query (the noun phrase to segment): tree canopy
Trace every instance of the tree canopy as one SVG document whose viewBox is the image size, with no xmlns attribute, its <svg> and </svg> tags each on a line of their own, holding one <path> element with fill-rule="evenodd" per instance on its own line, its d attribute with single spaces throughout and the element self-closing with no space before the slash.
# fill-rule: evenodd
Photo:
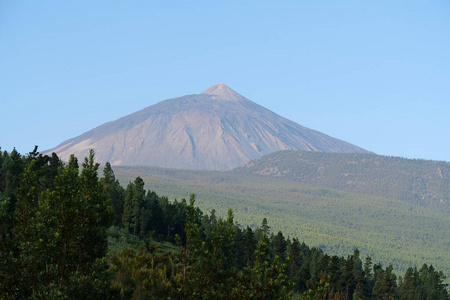
<svg viewBox="0 0 450 300">
<path fill-rule="evenodd" d="M 297 239 L 286 238 L 282 231 L 272 232 L 269 219 L 264 218 L 259 226 L 242 226 L 236 221 L 232 208 L 225 217 L 216 216 L 216 211 L 202 211 L 196 205 L 196 198 L 193 193 L 189 200 L 169 200 L 145 189 L 143 179 L 138 177 L 124 188 L 119 184 L 110 165 L 105 165 L 102 179 L 98 174 L 99 168 L 92 151 L 80 166 L 73 155 L 67 163 L 61 162 L 56 155 L 48 156 L 39 154 L 36 149 L 23 157 L 16 151 L 0 153 L 0 299 L 81 299 L 291 299 L 450 299 L 444 273 L 425 263 L 420 269 L 411 266 L 402 277 L 395 274 L 391 265 L 384 267 L 368 256 L 363 260 L 358 249 L 345 256 L 329 255 L 319 248 L 308 246 Z"/>
</svg>

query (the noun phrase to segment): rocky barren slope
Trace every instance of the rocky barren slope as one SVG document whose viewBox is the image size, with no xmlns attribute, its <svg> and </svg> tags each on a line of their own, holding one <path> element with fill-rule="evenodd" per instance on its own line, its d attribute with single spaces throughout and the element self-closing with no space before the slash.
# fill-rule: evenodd
<svg viewBox="0 0 450 300">
<path fill-rule="evenodd" d="M 223 84 L 216 84 L 202 93 L 166 100 L 114 121 L 106 123 L 79 136 L 68 140 L 47 152 L 56 152 L 64 161 L 72 154 L 78 157 L 86 157 L 90 148 L 96 151 L 96 160 L 101 163 L 109 162 L 113 165 L 137 165 L 165 167 L 183 169 L 229 170 L 270 153 L 281 150 L 304 150 L 308 151 L 366 153 L 366 150 L 316 131 L 309 129 L 282 117 L 242 96 Z"/>
</svg>

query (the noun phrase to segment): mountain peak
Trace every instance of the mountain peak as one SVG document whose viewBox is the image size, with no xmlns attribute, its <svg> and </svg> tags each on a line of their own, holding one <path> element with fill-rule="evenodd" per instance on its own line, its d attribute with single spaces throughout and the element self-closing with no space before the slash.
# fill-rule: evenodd
<svg viewBox="0 0 450 300">
<path fill-rule="evenodd" d="M 262 156 L 280 150 L 294 150 L 336 152 L 368 152 L 363 149 L 302 126 L 286 119 L 238 94 L 224 84 L 216 84 L 199 95 L 189 95 L 164 101 L 100 126 L 62 143 L 46 153 L 56 152 L 63 161 L 68 161 L 72 153 L 79 157 L 89 156 L 89 149 L 95 149 L 97 161 L 101 163 L 109 162 L 113 165 L 146 165 L 170 168 L 220 170 L 230 170 Z"/>
<path fill-rule="evenodd" d="M 214 95 L 218 96 L 224 100 L 229 101 L 240 101 L 244 99 L 246 99 L 245 98 L 224 84 L 223 83 L 219 83 L 212 86 L 206 90 L 201 93 L 202 94 Z"/>
</svg>

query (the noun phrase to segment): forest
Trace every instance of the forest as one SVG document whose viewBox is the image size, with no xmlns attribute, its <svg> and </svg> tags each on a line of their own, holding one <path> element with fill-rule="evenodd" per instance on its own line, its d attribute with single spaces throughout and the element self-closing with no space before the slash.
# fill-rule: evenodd
<svg viewBox="0 0 450 300">
<path fill-rule="evenodd" d="M 63 163 L 55 153 L 50 156 L 40 154 L 36 149 L 24 156 L 15 150 L 0 153 L 0 299 L 251 299 L 450 299 L 444 273 L 427 264 L 408 268 L 403 274 L 395 274 L 392 265 L 384 266 L 373 261 L 371 256 L 362 257 L 358 248 L 343 256 L 327 254 L 322 248 L 309 246 L 297 238 L 289 238 L 281 231 L 272 230 L 270 219 L 264 217 L 258 226 L 241 225 L 230 208 L 225 216 L 217 216 L 214 209 L 206 211 L 196 207 L 196 194 L 191 194 L 189 199 L 171 200 L 145 188 L 145 181 L 138 175 L 123 188 L 109 163 L 104 166 L 102 174 L 93 152 L 80 164 L 73 155 L 67 163 Z"/>
<path fill-rule="evenodd" d="M 273 176 L 293 179 L 298 182 L 306 183 L 311 185 L 351 192 L 398 199 L 408 203 L 415 204 L 443 211 L 450 212 L 450 203 L 444 200 L 450 198 L 450 163 L 442 161 L 434 161 L 418 159 L 407 159 L 399 157 L 392 157 L 373 154 L 347 153 L 328 153 L 308 151 L 277 151 L 233 170 L 233 173 L 246 175 L 255 174 L 266 176 Z"/>
<path fill-rule="evenodd" d="M 345 256 L 358 247 L 362 256 L 371 256 L 374 262 L 391 265 L 397 274 L 405 273 L 408 268 L 416 265 L 431 264 L 444 272 L 448 279 L 450 272 L 450 214 L 444 209 L 413 203 L 393 197 L 383 197 L 366 193 L 359 193 L 336 189 L 298 181 L 295 176 L 264 176 L 238 170 L 227 172 L 182 170 L 137 166 L 114 166 L 115 177 L 122 183 L 129 183 L 139 176 L 146 182 L 146 188 L 173 199 L 189 198 L 190 192 L 195 191 L 197 205 L 205 212 L 215 211 L 217 216 L 226 217 L 228 208 L 232 207 L 236 219 L 242 224 L 248 225 L 254 229 L 261 224 L 264 217 L 270 220 L 271 226 L 275 232 L 282 231 L 285 236 L 300 239 L 310 246 L 318 247 L 331 255 Z M 358 182 L 366 182 L 368 192 L 377 189 L 370 185 L 385 173 L 376 176 L 368 171 L 350 168 L 347 170 L 362 175 Z M 301 153 L 303 157 L 312 155 L 312 159 L 297 168 L 307 169 L 308 164 L 320 161 L 317 154 Z M 325 173 L 331 183 L 340 180 L 338 173 L 339 167 L 334 167 L 335 176 Z M 373 161 L 393 160 L 385 157 L 369 155 Z M 286 169 L 275 163 L 266 165 L 273 170 L 277 165 L 281 173 Z M 323 154 L 328 165 L 333 166 L 335 160 Z M 327 153 L 342 158 L 350 155 Z M 392 190 L 397 185 L 392 178 L 390 185 Z M 262 163 L 256 161 L 250 164 L 260 164 L 259 171 L 264 167 Z M 288 150 L 277 154 L 290 156 Z M 428 165 L 424 161 L 419 165 Z M 390 164 L 395 168 L 399 164 Z M 402 169 L 393 172 L 402 173 Z M 294 160 L 288 165 L 295 165 Z M 353 156 L 352 161 L 358 160 Z M 418 167 L 417 174 L 421 173 Z"/>
</svg>

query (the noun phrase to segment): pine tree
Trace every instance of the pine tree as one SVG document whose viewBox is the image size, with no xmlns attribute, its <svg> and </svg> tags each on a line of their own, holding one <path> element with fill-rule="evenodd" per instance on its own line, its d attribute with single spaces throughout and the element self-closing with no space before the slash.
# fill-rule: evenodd
<svg viewBox="0 0 450 300">
<path fill-rule="evenodd" d="M 392 300 L 396 299 L 397 295 L 397 290 L 396 275 L 392 272 L 394 268 L 390 264 L 385 271 L 381 271 L 381 273 L 378 277 L 375 283 L 374 289 L 374 293 L 375 299 Z"/>
<path fill-rule="evenodd" d="M 159 198 L 155 192 L 148 191 L 145 200 L 148 206 L 148 214 L 149 218 L 146 223 L 147 223 L 148 229 L 153 231 L 156 238 L 159 236 L 163 237 L 166 233 L 167 223 L 162 207 L 161 207 Z M 147 230 L 144 232 L 146 233 L 149 231 Z"/>
<path fill-rule="evenodd" d="M 281 258 L 279 259 L 285 260 L 286 256 L 287 243 L 281 231 L 280 231 L 274 236 L 273 241 L 273 245 L 274 255 L 277 255 Z"/>
<path fill-rule="evenodd" d="M 402 300 L 416 299 L 416 291 L 420 284 L 419 279 L 419 274 L 416 268 L 409 267 L 406 271 L 404 276 L 405 277 L 401 278 L 401 283 L 399 287 L 399 298 Z"/>
<path fill-rule="evenodd" d="M 144 204 L 145 191 L 144 186 L 145 184 L 141 177 L 138 176 L 135 180 L 134 183 L 134 191 L 132 200 L 133 206 L 131 221 L 132 226 L 133 230 L 133 234 L 136 235 L 140 233 L 140 226 L 142 223 L 142 215 Z"/>
<path fill-rule="evenodd" d="M 12 214 L 15 210 L 15 206 L 17 201 L 17 197 L 15 193 L 18 188 L 20 184 L 21 179 L 21 175 L 24 170 L 24 161 L 21 155 L 17 152 L 15 148 L 14 148 L 6 162 L 7 163 L 4 167 L 6 170 L 6 176 L 4 184 L 4 190 L 3 195 L 10 199 L 6 205 L 7 213 Z"/>
<path fill-rule="evenodd" d="M 364 269 L 364 278 L 365 282 L 364 289 L 364 294 L 370 296 L 372 295 L 374 284 L 374 277 L 372 271 L 372 260 L 370 256 L 368 256 L 365 258 Z"/>
<path fill-rule="evenodd" d="M 46 158 L 38 154 L 36 148 L 26 160 L 24 172 L 19 176 L 20 182 L 13 192 L 17 201 L 13 212 L 8 220 L 10 229 L 5 236 L 5 241 L 0 244 L 0 253 L 7 254 L 1 264 L 0 271 L 2 279 L 0 285 L 0 298 L 60 298 L 64 296 L 70 298 L 90 298 L 108 295 L 109 285 L 106 270 L 106 263 L 103 259 L 106 253 L 106 229 L 111 225 L 109 206 L 104 190 L 97 177 L 98 164 L 94 164 L 94 154 L 92 150 L 85 162 L 80 176 L 76 159 L 72 156 L 68 164 L 62 169 L 58 167 L 58 159 L 54 159 L 59 174 L 53 180 L 47 168 L 52 163 L 42 163 Z M 3 222 L 6 210 L 2 209 L 0 216 Z M 41 191 L 44 186 L 49 186 L 44 192 Z M 43 185 L 42 178 L 47 178 Z"/>
<path fill-rule="evenodd" d="M 288 256 L 289 258 L 289 267 L 288 272 L 289 276 L 294 283 L 295 285 L 296 292 L 299 293 L 300 291 L 300 283 L 298 277 L 299 272 L 301 263 L 300 261 L 300 257 L 301 253 L 300 246 L 298 239 L 294 238 L 291 245 L 290 244 Z"/>
<path fill-rule="evenodd" d="M 267 218 L 263 218 L 261 226 L 261 229 L 264 235 L 265 233 L 267 237 L 269 235 L 270 227 L 269 225 L 268 227 L 268 223 Z"/>
<path fill-rule="evenodd" d="M 290 298 L 290 291 L 292 286 L 286 274 L 287 265 L 281 262 L 280 258 L 276 255 L 272 260 L 270 253 L 270 243 L 267 235 L 263 233 L 262 239 L 259 242 L 255 254 L 255 264 L 251 271 L 252 277 L 252 296 L 257 299 L 286 299 Z"/>
<path fill-rule="evenodd" d="M 129 231 L 131 233 L 132 233 L 134 228 L 134 224 L 132 220 L 133 216 L 133 213 L 135 209 L 135 203 L 133 202 L 134 194 L 134 187 L 133 183 L 130 182 L 127 186 L 125 193 L 124 207 L 123 210 L 122 221 L 123 227 Z"/>
<path fill-rule="evenodd" d="M 246 229 L 244 232 L 244 261 L 246 266 L 249 267 L 253 266 L 254 260 L 254 253 L 256 249 L 256 242 L 255 235 L 252 230 L 248 225 Z"/>
<path fill-rule="evenodd" d="M 244 253 L 245 253 L 244 235 L 243 231 L 238 224 L 236 227 L 234 245 L 235 245 L 234 254 L 235 263 L 237 267 L 241 270 L 245 265 L 245 257 Z"/>
<path fill-rule="evenodd" d="M 123 212 L 124 208 L 124 203 L 125 191 L 116 178 L 113 170 L 112 169 L 111 164 L 107 161 L 103 170 L 103 176 L 101 180 L 106 190 L 112 206 L 113 221 L 113 225 L 118 226 L 122 225 Z"/>
</svg>

